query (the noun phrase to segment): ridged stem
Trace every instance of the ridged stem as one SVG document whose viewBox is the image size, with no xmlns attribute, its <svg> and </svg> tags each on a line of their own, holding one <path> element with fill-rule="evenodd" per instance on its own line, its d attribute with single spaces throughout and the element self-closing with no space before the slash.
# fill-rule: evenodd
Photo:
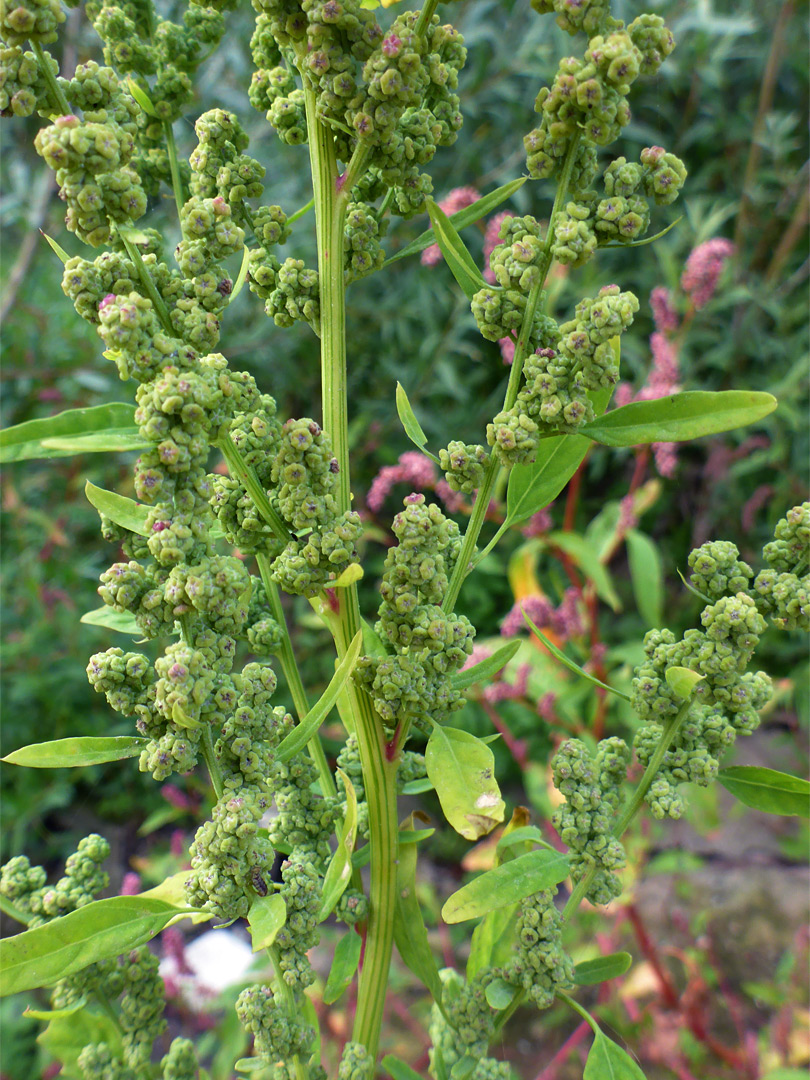
<svg viewBox="0 0 810 1080">
<path fill-rule="evenodd" d="M 357 737 L 368 809 L 371 856 L 368 921 L 352 1039 L 364 1045 L 373 1058 L 377 1056 L 393 943 L 393 922 L 396 900 L 397 817 L 396 812 L 396 759 L 388 754 L 381 723 L 368 696 L 349 679 L 346 697 Z M 339 468 L 336 498 L 340 514 L 351 508 L 349 465 L 343 234 L 346 208 L 353 181 L 362 173 L 364 152 L 356 152 L 343 177 L 339 176 L 332 133 L 317 117 L 315 95 L 304 76 L 306 110 L 316 216 L 321 319 L 321 367 L 324 429 L 328 432 Z M 356 584 L 332 592 L 332 625 L 338 657 L 342 659 L 361 624 Z"/>
<path fill-rule="evenodd" d="M 62 111 L 62 115 L 71 115 L 71 108 L 48 63 L 45 51 L 39 42 L 31 40 L 30 43 L 37 60 L 40 71 L 47 85 L 57 104 Z"/>
</svg>

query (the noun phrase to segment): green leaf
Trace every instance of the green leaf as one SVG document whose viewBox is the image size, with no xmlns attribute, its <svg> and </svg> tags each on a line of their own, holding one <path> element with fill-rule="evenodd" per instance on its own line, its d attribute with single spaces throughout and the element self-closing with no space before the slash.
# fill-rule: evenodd
<svg viewBox="0 0 810 1080">
<path fill-rule="evenodd" d="M 337 772 L 343 781 L 346 794 L 347 810 L 338 840 L 338 844 L 325 873 L 318 919 L 322 921 L 329 916 L 351 880 L 352 868 L 352 856 L 356 842 L 358 823 L 358 810 L 356 793 L 352 783 L 347 774 L 338 768 Z"/>
<path fill-rule="evenodd" d="M 457 230 L 478 221 L 511 197 L 525 182 L 529 178 L 524 176 L 498 187 L 469 206 L 450 216 L 449 220 Z M 384 266 L 411 255 L 420 253 L 437 241 L 433 227 L 423 233 L 413 241 L 385 261 Z"/>
<path fill-rule="evenodd" d="M 478 1059 L 469 1055 L 465 1054 L 465 1056 L 456 1062 L 453 1066 L 450 1073 L 451 1080 L 468 1080 L 472 1075 L 476 1068 L 478 1063 Z"/>
<path fill-rule="evenodd" d="M 287 913 L 286 904 L 281 894 L 275 892 L 265 896 L 258 896 L 252 903 L 247 915 L 252 943 L 252 951 L 255 953 L 272 946 L 278 933 L 284 926 Z"/>
<path fill-rule="evenodd" d="M 777 401 L 770 393 L 750 391 L 690 391 L 653 400 L 633 403 L 618 408 L 579 428 L 579 433 L 607 446 L 628 447 L 656 442 L 679 442 L 730 430 L 756 422 L 771 413 L 777 406 Z"/>
<path fill-rule="evenodd" d="M 486 999 L 489 1005 L 494 1009 L 501 1011 L 510 1006 L 515 996 L 515 988 L 510 984 L 501 978 L 496 978 L 489 983 L 485 990 Z"/>
<path fill-rule="evenodd" d="M 70 257 L 58 243 L 41 230 L 40 231 L 41 234 L 63 264 L 65 265 Z"/>
<path fill-rule="evenodd" d="M 381 1064 L 387 1071 L 392 1080 L 424 1080 L 411 1067 L 393 1055 L 388 1054 L 382 1060 Z"/>
<path fill-rule="evenodd" d="M 262 1057 L 252 1057 L 250 1058 L 241 1058 L 235 1062 L 233 1068 L 236 1073 L 248 1074 L 264 1070 L 267 1064 L 266 1059 Z"/>
<path fill-rule="evenodd" d="M 2 760 L 16 765 L 37 768 L 52 768 L 86 766 L 138 756 L 148 744 L 148 739 L 128 736 L 112 737 L 88 737 L 69 738 L 27 745 L 5 756 Z"/>
<path fill-rule="evenodd" d="M 343 659 L 336 669 L 330 682 L 320 698 L 300 722 L 282 741 L 277 750 L 277 758 L 284 763 L 301 751 L 315 734 L 331 710 L 344 687 L 355 666 L 363 644 L 362 630 L 358 630 Z"/>
<path fill-rule="evenodd" d="M 496 850 L 500 855 L 509 848 L 513 846 L 525 843 L 536 843 L 545 844 L 546 842 L 540 829 L 535 826 L 527 825 L 506 832 L 501 836 L 496 846 Z"/>
<path fill-rule="evenodd" d="M 494 773 L 494 757 L 489 747 L 469 732 L 450 727 L 443 727 L 435 723 L 424 754 L 428 776 L 435 786 L 446 819 L 459 834 L 469 840 L 476 840 L 487 834 L 503 820 L 505 808 Z"/>
<path fill-rule="evenodd" d="M 365 655 L 383 657 L 388 655 L 385 645 L 380 637 L 366 619 L 361 617 L 361 627 L 363 635 L 363 646 Z"/>
<path fill-rule="evenodd" d="M 787 1067 L 780 1067 L 762 1076 L 761 1080 L 807 1080 L 807 1069 Z"/>
<path fill-rule="evenodd" d="M 638 610 L 649 627 L 655 628 L 663 625 L 664 588 L 662 562 L 657 546 L 647 535 L 631 527 L 627 532 L 625 538 L 627 546 L 629 565 L 634 596 Z"/>
<path fill-rule="evenodd" d="M 129 612 L 117 612 L 106 606 L 96 609 L 82 615 L 79 621 L 85 624 L 104 627 L 134 636 L 142 636 L 142 632 L 136 623 L 135 616 Z"/>
<path fill-rule="evenodd" d="M 713 600 L 706 596 L 694 587 L 684 576 L 682 572 L 678 568 L 677 572 L 687 590 L 700 599 L 704 603 L 711 606 L 715 603 Z"/>
<path fill-rule="evenodd" d="M 98 961 L 115 957 L 147 942 L 179 916 L 198 914 L 191 909 L 178 907 L 155 898 L 141 895 L 115 897 L 93 902 L 67 915 L 55 918 L 46 924 L 0 941 L 0 970 L 2 977 L 0 997 L 48 985 L 77 972 Z"/>
<path fill-rule="evenodd" d="M 439 463 L 438 458 L 426 450 L 427 438 L 414 414 L 405 390 L 399 382 L 397 382 L 396 397 L 396 406 L 399 419 L 408 438 L 429 458 L 437 464 Z"/>
<path fill-rule="evenodd" d="M 523 617 L 534 633 L 549 651 L 562 663 L 572 671 L 590 682 L 621 697 L 627 701 L 631 701 L 630 697 L 614 687 L 602 682 L 584 670 L 572 660 L 544 635 L 523 610 Z"/>
<path fill-rule="evenodd" d="M 507 490 L 507 515 L 502 529 L 527 519 L 550 504 L 560 493 L 578 469 L 590 447 L 590 441 L 579 435 L 561 435 L 542 440 L 537 450 L 534 463 L 527 465 L 516 465 L 511 470 Z M 596 416 L 602 416 L 612 396 L 612 388 L 588 393 L 593 405 Z M 620 339 L 618 337 L 611 340 L 618 360 L 620 353 Z"/>
<path fill-rule="evenodd" d="M 52 458 L 62 456 L 72 451 L 43 446 L 43 441 L 57 438 L 74 439 L 122 434 L 137 435 L 137 429 L 134 425 L 134 406 L 123 403 L 114 403 L 92 407 L 68 410 L 54 416 L 25 422 L 0 431 L 0 463 L 41 458 Z"/>
<path fill-rule="evenodd" d="M 626 952 L 617 952 L 578 963 L 574 969 L 574 982 L 578 985 L 594 985 L 625 974 L 632 964 L 632 956 Z"/>
<path fill-rule="evenodd" d="M 113 1055 L 117 1057 L 116 1050 L 120 1053 L 121 1043 L 120 1031 L 111 1016 L 84 1008 L 77 1010 L 58 1010 L 49 1015 L 43 1013 L 43 1018 L 48 1020 L 47 1026 L 37 1037 L 37 1043 L 51 1056 L 63 1064 L 59 1076 L 63 1078 L 85 1076 L 84 1072 L 79 1070 L 78 1058 L 85 1046 L 91 1043 L 107 1043 Z M 28 1010 L 25 1015 L 34 1016 Z"/>
<path fill-rule="evenodd" d="M 529 895 L 557 884 L 565 879 L 570 873 L 568 861 L 561 853 L 540 849 L 522 855 L 478 876 L 449 897 L 442 909 L 442 918 L 450 924 L 479 917 L 502 906 L 518 903 Z"/>
<path fill-rule="evenodd" d="M 137 428 L 127 428 L 125 429 L 111 429 L 107 432 L 83 436 L 47 438 L 42 440 L 43 450 L 55 452 L 46 456 L 66 456 L 81 453 L 124 452 L 135 451 L 151 447 L 153 444 L 141 436 Z"/>
<path fill-rule="evenodd" d="M 245 244 L 243 251 L 243 257 L 238 274 L 228 300 L 229 305 L 233 302 L 242 290 L 247 277 L 249 266 L 249 258 L 250 252 Z"/>
<path fill-rule="evenodd" d="M 329 973 L 322 997 L 324 1004 L 330 1005 L 338 1000 L 351 983 L 359 964 L 362 942 L 360 935 L 350 928 L 348 932 L 342 937 L 335 948 Z"/>
<path fill-rule="evenodd" d="M 636 1062 L 620 1047 L 598 1029 L 584 1068 L 583 1080 L 645 1080 L 644 1074 Z"/>
<path fill-rule="evenodd" d="M 803 779 L 769 768 L 749 766 L 737 766 L 719 770 L 718 779 L 731 794 L 746 806 L 766 813 L 805 817 L 810 817 L 810 783 Z"/>
<path fill-rule="evenodd" d="M 695 686 L 705 678 L 687 667 L 673 666 L 666 669 L 665 676 L 668 685 L 678 697 L 685 700 L 692 696 Z"/>
<path fill-rule="evenodd" d="M 507 489 L 507 516 L 503 525 L 510 526 L 527 519 L 550 504 L 560 493 L 576 472 L 590 447 L 590 441 L 578 435 L 561 435 L 542 440 L 537 450 L 535 460 L 532 464 L 518 464 L 511 469 Z"/>
<path fill-rule="evenodd" d="M 477 682 L 490 679 L 510 661 L 521 647 L 521 641 L 513 641 L 499 648 L 495 653 L 471 667 L 458 672 L 451 676 L 450 682 L 454 689 L 459 690 L 465 689 Z"/>
<path fill-rule="evenodd" d="M 487 284 L 471 255 L 466 248 L 456 229 L 442 209 L 429 197 L 426 203 L 436 240 L 455 279 L 470 301 L 476 293 Z"/>
<path fill-rule="evenodd" d="M 440 1003 L 442 998 L 442 986 L 436 962 L 430 947 L 421 906 L 416 895 L 416 875 L 418 848 L 416 844 L 399 844 L 396 865 L 396 902 L 393 931 L 396 947 L 402 960 L 429 990 L 435 1001 Z M 413 830 L 417 811 L 400 824 L 400 832 Z"/>
<path fill-rule="evenodd" d="M 159 118 L 158 114 L 153 103 L 147 93 L 130 77 L 127 81 L 128 88 L 131 95 L 144 112 L 146 112 L 150 117 Z"/>
<path fill-rule="evenodd" d="M 85 485 L 85 493 L 88 500 L 96 509 L 121 527 L 143 536 L 149 536 L 149 531 L 146 522 L 149 512 L 149 507 L 140 505 L 128 498 L 102 488 L 98 487 L 88 480 Z"/>
<path fill-rule="evenodd" d="M 573 532 L 554 531 L 543 538 L 542 542 L 558 548 L 570 556 L 593 584 L 599 597 L 616 612 L 621 611 L 621 604 L 613 586 L 611 577 L 605 566 L 600 562 L 597 553 L 585 538 Z"/>
<path fill-rule="evenodd" d="M 408 782 L 402 788 L 402 794 L 409 795 L 419 794 L 433 790 L 433 783 L 429 777 L 424 777 Z"/>
</svg>

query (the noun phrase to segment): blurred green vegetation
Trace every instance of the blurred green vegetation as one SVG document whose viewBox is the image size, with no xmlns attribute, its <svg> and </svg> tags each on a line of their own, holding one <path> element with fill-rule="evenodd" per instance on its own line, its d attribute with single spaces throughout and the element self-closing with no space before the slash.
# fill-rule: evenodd
<svg viewBox="0 0 810 1080">
<path fill-rule="evenodd" d="M 802 499 L 807 488 L 807 59 L 794 43 L 802 38 L 804 12 L 791 4 L 661 2 L 643 5 L 666 16 L 679 46 L 654 80 L 638 84 L 620 151 L 630 159 L 645 145 L 661 142 L 686 160 L 690 173 L 684 201 L 662 213 L 660 228 L 682 215 L 676 227 L 650 246 L 606 252 L 562 282 L 554 303 L 558 316 L 613 278 L 638 294 L 642 309 L 624 345 L 623 375 L 638 388 L 650 366 L 650 291 L 659 284 L 676 290 L 688 253 L 699 243 L 720 234 L 734 240 L 739 250 L 711 303 L 694 317 L 680 354 L 684 389 L 766 388 L 779 396 L 779 410 L 759 425 L 681 448 L 677 470 L 641 523 L 660 550 L 668 591 L 666 610 L 671 626 L 684 625 L 692 609 L 676 575 L 691 546 L 715 535 L 730 539 L 752 560 L 787 507 Z M 85 479 L 132 495 L 130 454 L 17 464 L 3 469 L 3 752 L 36 739 L 123 731 L 119 720 L 85 683 L 86 657 L 112 643 L 106 630 L 78 624 L 80 614 L 99 605 L 94 590 L 100 573 L 116 555 L 99 537 L 96 514 L 82 496 Z M 355 459 L 354 490 L 361 502 L 377 470 L 410 448 L 392 407 L 395 382 L 403 381 L 434 450 L 455 438 L 478 442 L 502 398 L 505 370 L 497 347 L 478 336 L 468 306 L 443 263 L 430 270 L 411 257 L 349 288 L 350 402 Z M 93 329 L 78 318 L 60 288 L 60 264 L 35 230 L 41 228 L 74 254 L 80 245 L 61 225 L 61 205 L 32 143 L 38 121 L 3 120 L 2 184 L 4 351 L 2 421 L 5 426 L 79 405 L 132 399 L 132 387 L 120 385 Z M 464 33 L 470 56 L 461 82 L 465 125 L 456 147 L 439 152 L 433 171 L 436 198 L 465 183 L 485 192 L 522 174 L 522 135 L 533 125 L 532 100 L 569 47 L 567 35 L 520 0 L 464 0 L 447 11 Z M 73 835 L 54 838 L 54 826 L 66 828 L 66 807 L 78 804 L 111 821 L 125 821 L 136 804 L 142 817 L 163 804 L 156 785 L 117 765 L 75 774 L 34 774 L 7 765 L 1 770 L 6 813 L 15 826 L 2 833 L 3 858 L 24 845 L 34 858 L 52 857 Z M 195 109 L 177 131 L 181 154 L 193 148 L 195 115 L 215 105 L 237 110 L 267 171 L 265 198 L 292 212 L 310 198 L 306 147 L 287 147 L 246 103 L 252 11 L 240 8 L 220 49 L 203 67 Z M 276 396 L 282 415 L 319 415 L 317 343 L 305 326 L 281 331 L 268 322 L 257 299 L 246 288 L 225 316 L 220 348 Z M 466 586 L 460 603 L 486 637 L 494 634 L 513 599 L 505 574 L 508 556 L 522 539 L 516 533 Z M 636 463 L 632 452 L 595 448 L 583 480 L 573 525 L 582 532 L 606 501 L 625 495 Z M 295 601 L 297 644 L 306 676 L 315 689 L 328 679 L 329 658 L 307 604 Z M 369 526 L 362 599 L 372 613 L 389 521 L 406 489 L 399 487 Z M 602 629 L 607 645 L 632 647 L 646 628 L 635 609 L 625 560 L 613 563 L 625 609 Z M 66 67 L 99 54 L 92 33 L 74 10 L 64 37 Z M 803 654 L 788 638 L 767 644 L 762 659 L 779 676 L 794 676 Z M 548 183 L 531 181 L 520 190 L 508 208 L 542 218 L 554 192 Z M 540 759 L 550 744 L 533 711 L 508 703 L 515 734 L 532 733 Z M 312 214 L 300 219 L 284 252 L 313 262 Z M 168 191 L 151 210 L 149 224 L 165 230 L 168 251 L 179 236 Z M 397 225 L 385 244 L 391 253 L 427 227 L 425 217 Z M 479 256 L 483 229 L 473 225 L 463 236 Z M 615 3 L 616 14 L 633 19 L 642 5 Z M 468 722 L 484 731 L 489 720 L 471 705 Z"/>
</svg>

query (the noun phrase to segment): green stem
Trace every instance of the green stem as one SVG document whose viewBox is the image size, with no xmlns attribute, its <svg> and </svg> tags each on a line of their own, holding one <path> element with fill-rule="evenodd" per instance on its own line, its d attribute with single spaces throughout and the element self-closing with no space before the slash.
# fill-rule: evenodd
<svg viewBox="0 0 810 1080">
<path fill-rule="evenodd" d="M 527 353 L 536 312 L 553 258 L 554 229 L 556 218 L 565 200 L 580 138 L 578 134 L 573 136 L 564 160 L 554 202 L 548 224 L 544 246 L 540 261 L 538 279 L 529 294 L 518 338 L 503 407 L 506 412 L 514 406 L 518 393 L 524 360 Z M 464 579 L 472 567 L 475 549 L 501 468 L 500 461 L 493 450 L 475 502 L 458 559 L 454 568 L 442 606 L 446 614 L 453 611 Z M 491 550 L 491 544 L 485 551 Z"/>
<path fill-rule="evenodd" d="M 210 724 L 204 723 L 201 738 L 201 747 L 204 760 L 206 764 L 217 801 L 221 800 L 223 793 L 223 784 L 221 771 L 215 755 L 212 732 Z"/>
<path fill-rule="evenodd" d="M 430 22 L 437 9 L 439 0 L 425 0 L 424 4 L 415 27 L 415 34 L 424 34 L 430 24 Z"/>
<path fill-rule="evenodd" d="M 315 202 L 314 196 L 304 205 L 287 218 L 287 225 L 291 224 L 298 220 L 311 210 L 314 206 Z"/>
<path fill-rule="evenodd" d="M 47 60 L 46 54 L 39 42 L 31 40 L 30 43 L 37 60 L 40 71 L 58 107 L 62 110 L 61 115 L 71 115 L 71 108 L 64 93 L 59 85 Z"/>
<path fill-rule="evenodd" d="M 245 486 L 262 518 L 269 524 L 278 539 L 287 542 L 293 537 L 286 524 L 271 504 L 265 491 L 255 474 L 254 470 L 246 465 L 239 451 L 227 434 L 223 439 L 215 444 L 220 449 L 232 475 L 238 478 Z"/>
<path fill-rule="evenodd" d="M 613 834 L 616 839 L 620 839 L 642 805 L 652 783 L 659 770 L 664 757 L 682 724 L 688 715 L 692 705 L 691 697 L 681 707 L 677 714 L 666 726 L 641 779 L 613 829 Z M 596 874 L 596 867 L 592 867 L 579 882 L 572 892 L 563 911 L 562 918 L 565 923 L 577 908 L 590 887 Z"/>
<path fill-rule="evenodd" d="M 24 912 L 4 897 L 0 895 L 0 912 L 20 923 L 27 926 L 30 922 L 33 916 L 31 912 Z"/>
<path fill-rule="evenodd" d="M 124 228 L 119 226 L 118 233 L 133 264 L 145 291 L 150 300 L 157 315 L 163 327 L 171 337 L 177 337 L 176 332 L 171 322 L 168 311 L 162 298 L 158 292 L 154 282 L 148 272 L 147 268 L 137 247 L 127 236 Z"/>
<path fill-rule="evenodd" d="M 295 1000 L 295 995 L 292 989 L 285 981 L 282 975 L 280 964 L 280 958 L 277 945 L 269 946 L 266 951 L 271 961 L 275 974 L 280 997 L 285 1011 L 291 1020 L 298 1020 L 299 1010 Z M 291 1062 L 295 1071 L 295 1080 L 308 1080 L 309 1072 L 305 1064 L 299 1060 L 298 1055 L 293 1055 Z"/>
<path fill-rule="evenodd" d="M 309 712 L 309 703 L 293 650 L 278 589 L 270 574 L 270 558 L 266 555 L 258 552 L 256 559 L 261 578 L 264 584 L 271 612 L 282 632 L 282 641 L 278 653 L 283 673 L 287 682 L 299 720 Z M 322 794 L 326 797 L 337 795 L 337 788 L 318 734 L 307 743 L 308 751 L 318 770 Z"/>
<path fill-rule="evenodd" d="M 382 725 L 367 694 L 349 680 L 346 693 L 356 731 L 369 813 L 371 857 L 369 898 L 370 908 L 352 1039 L 364 1045 L 376 1060 L 393 944 L 393 922 L 396 900 L 397 817 L 396 810 L 396 757 L 386 746 Z M 345 317 L 345 288 L 343 268 L 343 230 L 347 202 L 353 178 L 364 168 L 365 155 L 355 153 L 339 188 L 337 164 L 332 133 L 317 119 L 315 95 L 304 80 L 305 96 L 316 218 L 320 287 L 323 426 L 328 431 L 339 466 L 337 493 L 338 514 L 351 509 L 349 466 Z M 334 637 L 339 659 L 343 658 L 361 623 L 356 584 L 332 593 Z"/>
<path fill-rule="evenodd" d="M 182 221 L 182 209 L 186 200 L 179 168 L 179 164 L 172 123 L 167 120 L 163 122 L 172 181 L 172 186 L 178 214 L 178 221 Z"/>
<path fill-rule="evenodd" d="M 200 743 L 200 747 L 217 800 L 221 800 L 223 793 L 223 783 L 221 770 L 215 754 L 211 726 L 203 720 Z M 181 641 L 186 645 L 193 648 L 193 640 L 191 632 L 189 616 L 185 615 L 179 619 Z"/>
</svg>

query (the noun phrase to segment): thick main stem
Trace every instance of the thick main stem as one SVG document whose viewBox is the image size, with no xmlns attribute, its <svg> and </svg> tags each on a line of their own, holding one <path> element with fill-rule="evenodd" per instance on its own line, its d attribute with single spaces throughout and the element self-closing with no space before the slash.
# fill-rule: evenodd
<svg viewBox="0 0 810 1080">
<path fill-rule="evenodd" d="M 396 900 L 397 820 L 396 811 L 396 759 L 388 755 L 383 729 L 368 696 L 349 679 L 347 695 L 359 749 L 368 810 L 371 857 L 369 904 L 370 908 L 352 1039 L 363 1044 L 376 1059 L 393 944 L 393 922 Z M 349 466 L 343 235 L 346 208 L 351 186 L 345 177 L 340 185 L 332 133 L 317 118 L 314 92 L 304 89 L 316 214 L 321 317 L 321 362 L 324 429 L 328 432 L 339 465 L 337 499 L 340 514 L 351 509 L 351 498 Z M 356 585 L 334 591 L 337 610 L 333 621 L 336 650 L 341 660 L 361 625 Z M 348 171 L 350 178 L 357 170 L 357 162 Z"/>
</svg>

